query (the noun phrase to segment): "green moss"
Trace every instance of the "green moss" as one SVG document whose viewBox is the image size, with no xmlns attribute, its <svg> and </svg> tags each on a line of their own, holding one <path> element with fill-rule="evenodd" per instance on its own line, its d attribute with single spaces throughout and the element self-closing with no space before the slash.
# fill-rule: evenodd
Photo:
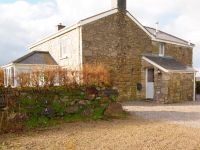
<svg viewBox="0 0 200 150">
<path fill-rule="evenodd" d="M 105 107 L 98 107 L 100 108 L 95 108 L 93 113 L 91 117 L 94 121 L 95 120 L 102 119 L 104 115 Z"/>
<path fill-rule="evenodd" d="M 67 115 L 64 117 L 64 121 L 67 122 L 74 122 L 87 120 L 90 118 L 84 117 L 80 114 L 74 114 L 72 115 Z"/>
<path fill-rule="evenodd" d="M 20 114 L 24 118 L 18 123 L 23 123 L 27 129 L 38 128 L 52 126 L 65 122 L 72 122 L 90 120 L 96 120 L 104 118 L 104 112 L 110 102 L 115 101 L 117 97 L 110 95 L 112 96 L 98 97 L 93 100 L 86 100 L 86 91 L 84 87 L 79 87 L 75 89 L 63 87 L 52 87 L 50 88 L 33 88 L 13 89 L 9 89 L 20 93 L 14 100 L 16 103 L 14 107 L 15 108 L 15 112 Z M 78 110 L 73 112 L 73 107 L 77 109 Z"/>
</svg>

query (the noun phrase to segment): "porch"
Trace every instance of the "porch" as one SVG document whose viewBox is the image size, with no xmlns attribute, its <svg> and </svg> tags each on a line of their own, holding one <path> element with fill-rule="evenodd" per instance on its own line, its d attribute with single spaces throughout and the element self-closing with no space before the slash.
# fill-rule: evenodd
<svg viewBox="0 0 200 150">
<path fill-rule="evenodd" d="M 156 101 L 158 103 L 175 103 L 183 101 L 195 101 L 196 97 L 195 96 L 195 79 L 196 71 L 191 67 L 185 65 L 179 62 L 173 58 L 172 57 L 153 55 L 143 55 L 142 60 L 142 79 L 143 91 L 142 91 L 144 99 L 148 99 Z"/>
</svg>

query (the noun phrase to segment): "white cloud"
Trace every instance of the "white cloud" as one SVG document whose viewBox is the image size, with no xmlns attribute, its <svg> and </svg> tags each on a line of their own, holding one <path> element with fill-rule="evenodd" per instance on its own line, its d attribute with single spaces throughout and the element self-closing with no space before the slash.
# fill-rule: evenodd
<svg viewBox="0 0 200 150">
<path fill-rule="evenodd" d="M 67 25 L 70 25 L 80 20 L 91 16 L 103 11 L 110 9 L 111 0 L 57 0 L 41 1 L 37 3 L 29 3 L 23 0 L 19 0 L 13 3 L 4 4 L 0 3 L 0 34 L 1 38 L 0 43 L 0 53 L 1 55 L 0 64 L 4 64 L 15 58 L 19 57 L 26 52 L 27 45 L 44 36 L 55 31 L 55 26 L 61 22 Z M 199 10 L 200 0 L 192 0 L 188 2 L 188 0 L 127 0 L 128 9 L 142 24 L 150 26 L 154 26 L 156 21 L 160 21 L 160 28 L 165 31 L 176 35 L 187 40 L 190 40 L 196 44 L 197 46 L 194 51 L 194 66 L 200 69 L 200 58 L 199 60 L 200 52 L 200 30 L 200 15 L 199 17 L 200 9 Z"/>
</svg>

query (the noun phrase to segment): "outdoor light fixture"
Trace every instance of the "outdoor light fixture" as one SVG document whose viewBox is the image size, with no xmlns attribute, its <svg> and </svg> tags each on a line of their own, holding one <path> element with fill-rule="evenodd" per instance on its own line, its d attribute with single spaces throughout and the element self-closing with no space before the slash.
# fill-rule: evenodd
<svg viewBox="0 0 200 150">
<path fill-rule="evenodd" d="M 158 69 L 157 72 L 160 76 L 162 73 L 160 69 Z"/>
</svg>

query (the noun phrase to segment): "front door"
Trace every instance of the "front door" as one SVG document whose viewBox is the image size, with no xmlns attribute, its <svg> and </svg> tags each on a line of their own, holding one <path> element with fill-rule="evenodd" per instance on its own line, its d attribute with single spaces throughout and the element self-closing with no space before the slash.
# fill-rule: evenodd
<svg viewBox="0 0 200 150">
<path fill-rule="evenodd" d="M 146 70 L 146 99 L 153 99 L 154 97 L 154 69 L 150 68 L 149 68 L 147 69 Z"/>
</svg>

